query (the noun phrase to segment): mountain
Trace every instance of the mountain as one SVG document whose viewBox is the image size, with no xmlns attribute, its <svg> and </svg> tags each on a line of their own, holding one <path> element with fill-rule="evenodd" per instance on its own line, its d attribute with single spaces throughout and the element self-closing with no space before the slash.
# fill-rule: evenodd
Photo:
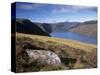
<svg viewBox="0 0 100 75">
<path fill-rule="evenodd" d="M 79 22 L 61 22 L 57 23 L 52 23 L 50 24 L 52 28 L 52 32 L 64 32 L 70 29 L 79 25 L 81 23 Z"/>
<path fill-rule="evenodd" d="M 51 33 L 52 31 L 52 29 L 51 24 L 47 23 L 45 23 L 33 22 L 34 23 L 46 31 L 46 32 Z"/>
<path fill-rule="evenodd" d="M 46 36 L 50 36 L 48 32 L 41 26 L 30 21 L 31 20 L 25 19 L 16 19 L 16 20 L 15 24 L 16 22 L 17 32 L 31 34 L 42 35 Z M 14 23 L 13 22 L 13 24 L 14 24 Z"/>
<path fill-rule="evenodd" d="M 69 31 L 73 32 L 84 35 L 88 36 L 97 37 L 97 20 L 88 20 L 90 21 L 78 22 L 70 22 L 66 21 L 66 22 L 52 23 L 50 24 L 52 29 L 52 32 L 65 32 Z"/>
<path fill-rule="evenodd" d="M 92 20 L 83 22 L 85 24 L 96 24 L 97 22 L 97 20 Z"/>
<path fill-rule="evenodd" d="M 52 31 L 52 29 L 51 24 L 50 24 L 45 23 L 41 24 L 45 30 L 49 33 L 53 32 Z"/>
<path fill-rule="evenodd" d="M 32 34 L 42 35 L 47 36 L 51 36 L 48 34 L 55 32 L 65 32 L 69 31 L 77 33 L 84 35 L 96 37 L 97 35 L 97 21 L 96 20 L 92 20 L 83 22 L 67 22 L 69 21 L 64 22 L 52 23 L 46 23 L 32 22 L 30 20 L 26 19 L 16 19 L 17 31 L 18 32 Z"/>
<path fill-rule="evenodd" d="M 96 20 L 92 20 L 90 21 L 86 21 L 82 23 L 81 23 L 76 27 L 70 29 L 69 31 L 81 34 L 94 37 L 97 37 L 97 21 Z"/>
</svg>

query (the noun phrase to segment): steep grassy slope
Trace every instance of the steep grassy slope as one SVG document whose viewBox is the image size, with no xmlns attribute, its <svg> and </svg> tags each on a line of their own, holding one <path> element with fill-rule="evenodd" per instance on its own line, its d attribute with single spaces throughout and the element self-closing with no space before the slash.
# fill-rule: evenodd
<svg viewBox="0 0 100 75">
<path fill-rule="evenodd" d="M 39 71 L 56 70 L 64 70 L 65 68 L 69 69 L 82 68 L 93 68 L 97 67 L 97 55 L 96 57 L 97 53 L 97 49 L 96 45 L 84 43 L 77 41 L 66 39 L 68 40 L 64 39 L 51 37 L 46 36 L 34 35 L 33 35 L 18 33 L 15 35 L 17 36 L 16 41 L 16 47 L 17 65 L 18 73 L 20 69 L 21 73 L 23 71 Z M 28 59 L 27 55 L 22 56 L 24 52 L 27 49 L 33 49 L 33 50 L 35 49 L 40 50 L 38 49 L 46 50 L 50 50 L 57 54 L 60 57 L 62 64 L 58 66 L 54 65 L 50 66 L 52 65 L 37 65 L 36 63 L 30 64 L 28 64 Z M 24 66 L 27 65 L 27 68 L 22 66 L 24 63 Z M 27 69 L 29 70 L 26 70 Z"/>
<path fill-rule="evenodd" d="M 17 21 L 12 20 L 12 25 L 16 25 L 16 31 L 20 33 L 34 34 L 39 35 L 41 35 L 44 36 L 42 35 L 46 36 L 50 36 L 48 32 L 43 28 L 43 26 L 37 24 L 30 21 L 31 20 L 25 19 L 18 18 L 18 19 L 15 20 Z"/>
</svg>

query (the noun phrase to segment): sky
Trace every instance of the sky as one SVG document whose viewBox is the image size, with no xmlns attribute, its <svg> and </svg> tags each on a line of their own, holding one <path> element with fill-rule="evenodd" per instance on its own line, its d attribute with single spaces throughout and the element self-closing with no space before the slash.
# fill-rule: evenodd
<svg viewBox="0 0 100 75">
<path fill-rule="evenodd" d="M 82 22 L 92 20 L 96 20 L 97 18 L 97 9 L 96 7 L 88 6 L 71 5 L 60 5 L 50 4 L 34 3 L 29 3 L 21 2 L 17 2 L 16 5 L 16 18 L 23 18 L 28 19 L 34 22 L 47 23 L 62 22 L 68 21 L 72 22 L 76 22 L 76 21 L 78 22 Z"/>
</svg>

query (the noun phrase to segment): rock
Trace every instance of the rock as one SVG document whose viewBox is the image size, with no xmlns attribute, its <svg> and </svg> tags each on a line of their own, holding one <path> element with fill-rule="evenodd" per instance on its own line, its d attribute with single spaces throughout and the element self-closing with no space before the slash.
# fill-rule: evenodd
<svg viewBox="0 0 100 75">
<path fill-rule="evenodd" d="M 40 64 L 54 64 L 52 65 L 57 64 L 61 64 L 61 61 L 57 54 L 54 53 L 54 52 L 43 50 L 33 50 L 27 49 L 26 51 L 29 57 L 30 57 L 30 61 L 31 63 L 35 61 Z"/>
</svg>

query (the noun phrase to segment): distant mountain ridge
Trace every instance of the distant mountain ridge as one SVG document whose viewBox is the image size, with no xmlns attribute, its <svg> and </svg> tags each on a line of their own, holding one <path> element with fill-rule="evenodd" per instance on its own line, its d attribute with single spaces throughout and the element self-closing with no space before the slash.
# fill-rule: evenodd
<svg viewBox="0 0 100 75">
<path fill-rule="evenodd" d="M 88 20 L 90 21 L 78 22 L 68 22 L 68 21 L 56 23 L 52 23 L 50 24 L 52 28 L 52 32 L 62 32 L 69 31 L 71 29 L 79 27 L 77 26 L 88 25 L 86 24 L 90 25 L 93 24 L 97 24 L 97 20 Z"/>
<path fill-rule="evenodd" d="M 77 26 L 81 23 L 79 22 L 60 22 L 58 23 L 52 23 L 50 24 L 52 28 L 52 32 L 63 32 L 67 31 L 72 28 Z"/>
<path fill-rule="evenodd" d="M 66 22 L 52 23 L 46 23 L 32 22 L 30 20 L 26 19 L 17 18 L 16 21 L 17 28 L 17 32 L 26 33 L 30 34 L 34 34 L 41 35 L 50 36 L 50 33 L 57 32 L 65 32 L 69 31 L 78 33 L 83 34 L 89 35 L 88 34 L 92 36 L 96 36 L 97 34 L 97 30 L 96 32 L 97 28 L 97 21 L 96 20 L 92 20 L 83 22 L 70 22 L 66 21 Z"/>
</svg>

